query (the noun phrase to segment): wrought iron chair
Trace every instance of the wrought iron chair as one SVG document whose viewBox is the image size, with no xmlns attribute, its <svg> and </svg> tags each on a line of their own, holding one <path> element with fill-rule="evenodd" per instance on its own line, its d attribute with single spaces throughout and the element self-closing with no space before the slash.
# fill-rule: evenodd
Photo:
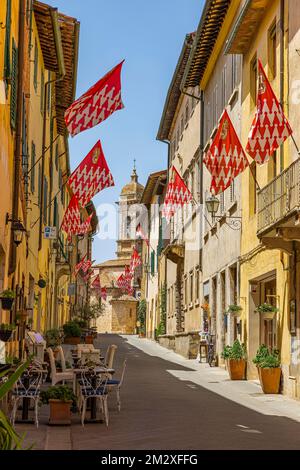
<svg viewBox="0 0 300 470">
<path fill-rule="evenodd" d="M 80 384 L 80 399 L 81 423 L 83 427 L 85 418 L 87 401 L 89 398 L 99 400 L 101 406 L 101 410 L 104 415 L 105 423 L 108 428 L 109 417 L 108 413 L 107 396 L 107 388 L 108 374 L 105 373 L 97 374 L 94 370 L 89 369 L 82 371 L 81 375 Z"/>
<path fill-rule="evenodd" d="M 125 372 L 126 367 L 127 363 L 127 359 L 125 359 L 123 363 L 123 366 L 121 375 L 120 380 L 114 379 L 109 379 L 107 382 L 108 393 L 109 392 L 115 390 L 116 390 L 117 400 L 117 404 L 118 410 L 120 413 L 121 407 L 121 405 L 120 390 L 123 383 Z"/>
<path fill-rule="evenodd" d="M 34 404 L 35 424 L 38 429 L 38 412 L 39 406 L 40 388 L 42 383 L 44 371 L 41 369 L 33 368 L 25 371 L 15 384 L 15 387 L 12 393 L 12 405 L 11 422 L 14 427 L 18 403 L 20 399 L 28 399 L 33 400 Z"/>
</svg>

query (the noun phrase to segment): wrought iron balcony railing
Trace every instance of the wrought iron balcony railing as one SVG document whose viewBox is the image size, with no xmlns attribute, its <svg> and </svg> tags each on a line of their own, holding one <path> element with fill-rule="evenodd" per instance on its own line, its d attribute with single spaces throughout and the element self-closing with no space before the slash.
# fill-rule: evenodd
<svg viewBox="0 0 300 470">
<path fill-rule="evenodd" d="M 258 192 L 258 236 L 274 228 L 285 221 L 300 210 L 300 159 L 298 159 L 266 186 Z"/>
</svg>

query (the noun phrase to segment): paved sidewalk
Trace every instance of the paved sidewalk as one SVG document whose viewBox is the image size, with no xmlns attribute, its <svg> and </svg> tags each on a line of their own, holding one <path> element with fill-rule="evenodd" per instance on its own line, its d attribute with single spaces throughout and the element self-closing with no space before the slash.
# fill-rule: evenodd
<svg viewBox="0 0 300 470">
<path fill-rule="evenodd" d="M 228 376 L 228 372 L 224 369 L 219 367 L 211 367 L 207 364 L 201 364 L 196 360 L 190 360 L 183 357 L 151 340 L 134 336 L 121 335 L 128 343 L 149 355 L 163 359 L 167 361 L 194 370 L 190 371 L 168 370 L 169 373 L 181 380 L 191 382 L 234 402 L 265 415 L 287 417 L 300 423 L 300 402 L 282 395 L 267 395 L 262 392 L 259 381 L 231 381 Z"/>
</svg>

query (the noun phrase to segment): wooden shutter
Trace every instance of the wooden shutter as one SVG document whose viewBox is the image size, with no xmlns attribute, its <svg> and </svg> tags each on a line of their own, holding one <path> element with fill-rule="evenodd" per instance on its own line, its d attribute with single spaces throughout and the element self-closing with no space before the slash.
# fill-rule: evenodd
<svg viewBox="0 0 300 470">
<path fill-rule="evenodd" d="M 11 28 L 11 0 L 7 0 L 6 3 L 6 21 L 5 28 L 6 26 L 5 35 L 4 57 L 4 78 L 6 86 L 8 85 L 7 80 L 9 80 L 11 71 L 10 66 L 10 50 Z"/>
<path fill-rule="evenodd" d="M 43 209 L 44 215 L 43 213 L 44 221 L 45 225 L 47 222 L 47 214 L 48 210 L 47 206 L 48 200 L 47 202 L 48 188 L 48 182 L 45 176 L 44 179 L 44 187 L 43 204 Z"/>
<path fill-rule="evenodd" d="M 34 193 L 35 189 L 35 169 L 36 153 L 36 149 L 35 144 L 32 140 L 31 147 L 31 173 L 30 171 L 31 179 L 30 181 L 31 185 L 31 192 Z"/>
<path fill-rule="evenodd" d="M 18 51 L 15 44 L 14 40 L 13 39 L 12 52 L 12 56 L 11 79 L 11 97 L 10 108 L 11 126 L 14 130 L 16 126 L 17 108 L 17 97 L 18 75 Z"/>
<path fill-rule="evenodd" d="M 34 82 L 34 87 L 36 92 L 37 92 L 37 88 L 38 82 L 37 84 L 38 76 L 38 47 L 37 40 L 35 40 L 35 44 L 34 59 L 34 78 L 33 76 Z"/>
</svg>

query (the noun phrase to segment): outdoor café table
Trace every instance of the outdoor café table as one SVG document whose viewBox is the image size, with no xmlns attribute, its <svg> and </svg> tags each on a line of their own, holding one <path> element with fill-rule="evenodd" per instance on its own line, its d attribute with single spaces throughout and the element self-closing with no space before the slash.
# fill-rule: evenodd
<svg viewBox="0 0 300 470">
<path fill-rule="evenodd" d="M 90 400 L 90 419 L 84 421 L 91 423 L 103 422 L 103 420 L 97 420 L 96 411 L 97 413 L 97 401 L 96 397 L 91 397 Z M 109 374 L 113 375 L 115 371 L 114 369 L 109 369 L 104 367 L 98 366 L 100 367 L 95 367 L 91 372 L 91 373 L 95 372 L 95 373 L 92 377 L 92 386 L 96 388 L 97 375 L 107 373 L 105 374 Z M 86 369 L 74 369 L 74 373 L 77 375 L 87 370 Z"/>
</svg>

